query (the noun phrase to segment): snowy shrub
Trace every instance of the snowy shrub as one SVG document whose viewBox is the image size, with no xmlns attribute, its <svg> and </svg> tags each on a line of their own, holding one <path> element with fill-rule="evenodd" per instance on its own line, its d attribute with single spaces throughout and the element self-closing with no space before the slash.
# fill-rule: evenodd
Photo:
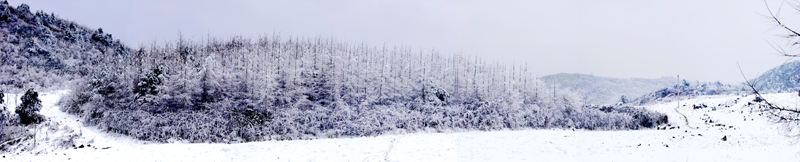
<svg viewBox="0 0 800 162">
<path fill-rule="evenodd" d="M 11 117 L 4 103 L 4 95 L 2 90 L 0 90 L 0 130 L 4 130 L 6 126 L 9 126 Z M 3 132 L 0 132 L 0 141 L 2 141 L 3 137 Z"/>
<path fill-rule="evenodd" d="M 223 114 L 217 114 L 206 112 L 165 113 L 155 114 L 139 110 L 133 111 L 124 111 L 114 110 L 104 112 L 104 116 L 103 121 L 99 122 L 99 127 L 105 130 L 132 136 L 143 140 L 160 141 L 166 141 L 170 139 L 183 139 L 200 142 L 204 141 L 215 142 L 221 142 L 225 139 L 230 139 L 226 121 Z"/>
<path fill-rule="evenodd" d="M 666 114 L 660 113 L 650 110 L 629 106 L 590 106 L 588 108 L 604 112 L 610 114 L 621 114 L 626 116 L 630 118 L 626 125 L 635 129 L 639 129 L 640 127 L 647 128 L 652 128 L 664 124 L 668 124 L 668 118 Z"/>
<path fill-rule="evenodd" d="M 31 132 L 26 129 L 24 125 L 20 125 L 20 120 L 13 113 L 9 112 L 3 101 L 4 94 L 2 90 L 0 90 L 0 152 L 9 150 L 13 146 L 25 140 L 32 135 Z"/>
<path fill-rule="evenodd" d="M 41 101 L 38 97 L 38 93 L 31 88 L 27 90 L 25 94 L 21 98 L 21 104 L 16 108 L 15 112 L 19 117 L 20 123 L 25 125 L 30 124 L 35 124 L 40 122 L 44 120 L 44 117 L 37 113 L 42 109 Z"/>
<path fill-rule="evenodd" d="M 625 106 L 620 108 L 614 109 L 616 113 L 617 112 L 627 114 L 633 118 L 635 124 L 644 127 L 648 128 L 652 128 L 659 125 L 668 123 L 668 118 L 665 114 L 659 113 L 653 111 L 627 106 Z"/>
<path fill-rule="evenodd" d="M 31 135 L 29 131 L 22 126 L 11 124 L 6 121 L 8 123 L 0 123 L 4 125 L 0 126 L 0 152 L 7 151 L 13 146 L 18 143 L 19 143 L 26 139 L 24 138 Z"/>
<path fill-rule="evenodd" d="M 90 97 L 93 95 L 91 89 L 87 86 L 82 86 L 88 84 L 85 80 L 80 80 L 82 81 L 77 82 L 72 86 L 73 90 L 66 95 L 65 94 L 57 104 L 60 105 L 60 109 L 61 111 L 73 114 L 83 114 L 82 106 L 90 101 Z"/>
</svg>

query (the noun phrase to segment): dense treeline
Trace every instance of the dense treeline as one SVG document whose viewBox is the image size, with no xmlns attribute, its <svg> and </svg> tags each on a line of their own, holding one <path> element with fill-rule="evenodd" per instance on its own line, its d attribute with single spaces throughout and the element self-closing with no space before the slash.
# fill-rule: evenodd
<svg viewBox="0 0 800 162">
<path fill-rule="evenodd" d="M 642 110 L 621 112 L 606 112 L 582 106 L 574 95 L 547 86 L 534 78 L 524 66 L 511 66 L 487 62 L 475 57 L 459 55 L 444 56 L 432 51 L 416 51 L 402 47 L 379 47 L 360 44 L 350 44 L 322 38 L 283 38 L 277 35 L 259 37 L 255 41 L 239 37 L 228 40 L 208 39 L 201 42 L 183 40 L 139 49 L 128 54 L 103 55 L 103 64 L 91 70 L 89 78 L 73 87 L 73 93 L 60 104 L 68 112 L 82 115 L 88 124 L 97 125 L 104 130 L 125 134 L 148 140 L 188 139 L 194 141 L 236 141 L 374 135 L 395 130 L 415 131 L 427 129 L 471 129 L 484 130 L 529 128 L 637 129 L 666 122 L 666 115 Z M 642 115 L 651 121 L 641 122 Z"/>
</svg>

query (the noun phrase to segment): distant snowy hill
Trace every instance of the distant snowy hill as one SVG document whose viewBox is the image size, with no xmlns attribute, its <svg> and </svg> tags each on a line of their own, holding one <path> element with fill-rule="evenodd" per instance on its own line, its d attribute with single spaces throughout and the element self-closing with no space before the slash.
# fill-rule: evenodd
<svg viewBox="0 0 800 162">
<path fill-rule="evenodd" d="M 751 81 L 755 81 L 757 87 L 768 93 L 780 92 L 795 91 L 800 90 L 800 84 L 798 84 L 800 80 L 800 61 L 793 61 L 776 67 L 764 73 Z"/>
<path fill-rule="evenodd" d="M 668 101 L 673 100 L 675 96 L 690 97 L 705 95 L 736 94 L 744 94 L 751 93 L 749 88 L 742 83 L 738 84 L 724 84 L 717 82 L 690 82 L 682 81 L 681 87 L 674 85 L 656 90 L 643 96 L 638 96 L 626 102 L 640 105 L 656 101 Z M 795 61 L 780 65 L 773 68 L 754 79 L 750 80 L 762 94 L 769 93 L 794 92 L 800 90 L 800 61 Z"/>
<path fill-rule="evenodd" d="M 696 81 L 692 83 L 682 80 L 680 85 L 675 85 L 657 90 L 642 96 L 638 96 L 638 98 L 629 98 L 622 102 L 626 104 L 641 105 L 652 103 L 653 101 L 672 102 L 678 95 L 682 98 L 690 98 L 708 95 L 735 95 L 748 94 L 750 93 L 743 84 L 723 84 L 720 82 L 700 82 Z"/>
<path fill-rule="evenodd" d="M 592 75 L 582 74 L 571 74 L 561 73 L 559 74 L 548 75 L 540 78 L 543 82 L 550 84 L 555 83 L 558 87 L 570 90 L 579 94 L 586 103 L 593 104 L 615 104 L 619 102 L 622 96 L 626 96 L 626 98 L 635 98 L 652 92 L 656 90 L 675 85 L 677 80 L 675 77 L 665 77 L 654 79 L 630 78 L 622 79 L 618 78 L 600 77 Z"/>
</svg>

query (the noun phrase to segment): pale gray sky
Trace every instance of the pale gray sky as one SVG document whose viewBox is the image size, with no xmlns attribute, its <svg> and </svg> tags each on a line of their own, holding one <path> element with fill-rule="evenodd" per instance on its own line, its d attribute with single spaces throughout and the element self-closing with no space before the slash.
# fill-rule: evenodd
<svg viewBox="0 0 800 162">
<path fill-rule="evenodd" d="M 435 48 L 444 54 L 459 52 L 478 55 L 486 59 L 521 65 L 525 63 L 540 76 L 564 72 L 592 74 L 598 76 L 628 78 L 653 78 L 679 75 L 683 78 L 704 81 L 721 81 L 725 83 L 737 83 L 743 81 L 736 65 L 737 60 L 750 78 L 784 62 L 786 58 L 778 55 L 766 42 L 787 43 L 774 35 L 783 31 L 773 28 L 764 15 L 768 14 L 763 0 L 579 0 L 527 1 L 285 1 L 212 1 L 178 0 L 159 1 L 149 0 L 125 1 L 87 0 L 70 1 L 50 0 L 10 0 L 11 5 L 29 4 L 32 10 L 42 10 L 93 28 L 99 27 L 131 46 L 176 40 L 179 30 L 185 37 L 197 40 L 208 35 L 223 38 L 238 35 L 255 38 L 259 34 L 280 33 L 284 36 L 313 37 L 319 36 L 354 42 L 364 42 L 374 45 L 402 45 L 429 50 Z M 789 6 L 784 6 L 785 16 L 798 16 Z M 783 1 L 768 0 L 774 9 Z M 793 25 L 799 27 L 800 19 L 793 17 Z"/>
</svg>

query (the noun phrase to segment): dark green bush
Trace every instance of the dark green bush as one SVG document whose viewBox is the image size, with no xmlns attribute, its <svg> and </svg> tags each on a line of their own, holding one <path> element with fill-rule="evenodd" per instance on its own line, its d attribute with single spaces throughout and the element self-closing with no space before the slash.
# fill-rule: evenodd
<svg viewBox="0 0 800 162">
<path fill-rule="evenodd" d="M 15 112 L 19 117 L 20 124 L 25 124 L 23 125 L 32 124 L 36 124 L 42 122 L 44 119 L 44 117 L 38 113 L 42 107 L 41 101 L 38 97 L 38 93 L 31 88 L 26 91 L 26 92 L 21 98 L 22 103 L 16 108 Z"/>
</svg>

